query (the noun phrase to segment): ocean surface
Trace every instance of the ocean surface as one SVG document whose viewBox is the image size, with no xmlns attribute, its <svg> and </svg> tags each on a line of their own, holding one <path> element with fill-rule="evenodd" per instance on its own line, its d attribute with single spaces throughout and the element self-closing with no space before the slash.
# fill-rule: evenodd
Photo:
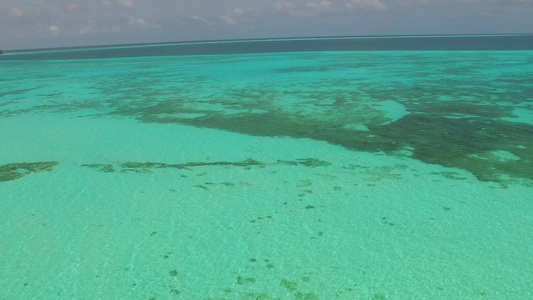
<svg viewBox="0 0 533 300">
<path fill-rule="evenodd" d="M 533 47 L 533 35 L 498 35 L 490 36 L 426 36 L 251 40 L 13 51 L 0 55 L 0 299 L 363 299 L 533 299 Z"/>
</svg>

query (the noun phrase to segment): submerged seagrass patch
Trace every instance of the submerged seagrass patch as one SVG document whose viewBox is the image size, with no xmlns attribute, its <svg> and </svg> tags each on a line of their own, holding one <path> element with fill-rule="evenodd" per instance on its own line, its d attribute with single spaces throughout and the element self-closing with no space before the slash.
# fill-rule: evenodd
<svg viewBox="0 0 533 300">
<path fill-rule="evenodd" d="M 59 163 L 55 161 L 50 161 L 48 162 L 42 162 L 20 163 L 12 163 L 0 166 L 0 182 L 14 180 L 33 173 L 44 171 L 51 171 L 53 167 Z"/>
</svg>

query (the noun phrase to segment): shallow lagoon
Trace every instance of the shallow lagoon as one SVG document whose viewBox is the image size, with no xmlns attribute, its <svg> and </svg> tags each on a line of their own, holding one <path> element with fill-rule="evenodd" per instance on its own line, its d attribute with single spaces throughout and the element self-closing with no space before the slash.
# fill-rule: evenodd
<svg viewBox="0 0 533 300">
<path fill-rule="evenodd" d="M 533 50 L 405 51 L 345 51 L 321 51 L 68 59 L 30 59 L 24 54 L 14 54 L 0 64 L 4 76 L 0 90 L 0 191 L 2 198 L 0 233 L 1 297 L 24 298 L 245 299 L 527 299 L 533 294 L 533 277 L 527 269 L 532 264 L 533 158 Z"/>
</svg>

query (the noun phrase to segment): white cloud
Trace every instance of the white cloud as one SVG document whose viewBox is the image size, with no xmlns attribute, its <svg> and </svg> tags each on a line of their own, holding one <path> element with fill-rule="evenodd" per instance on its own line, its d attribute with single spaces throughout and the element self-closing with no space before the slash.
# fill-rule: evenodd
<svg viewBox="0 0 533 300">
<path fill-rule="evenodd" d="M 127 25 L 131 28 L 142 29 L 146 29 L 161 28 L 162 26 L 156 23 L 149 22 L 142 18 L 138 18 L 130 16 L 127 21 Z M 113 27 L 110 28 L 113 29 Z"/>
<path fill-rule="evenodd" d="M 87 26 L 83 26 L 80 28 L 78 30 L 74 35 L 80 35 L 101 34 L 106 34 L 118 32 L 121 30 L 119 28 L 115 26 L 107 27 L 97 28 L 91 25 L 85 25 Z"/>
<path fill-rule="evenodd" d="M 302 10 L 298 9 L 292 2 L 276 2 L 278 3 L 274 4 L 274 8 L 284 14 L 291 15 L 289 16 L 299 17 L 307 15 L 307 13 Z"/>
<path fill-rule="evenodd" d="M 191 18 L 194 22 L 199 23 L 206 25 L 212 25 L 213 23 L 207 19 L 206 18 L 195 15 L 191 15 L 193 16 L 190 16 L 190 20 Z"/>
<path fill-rule="evenodd" d="M 386 5 L 382 2 L 379 0 L 353 0 L 345 6 L 351 10 L 367 10 L 382 11 L 387 9 L 387 5 Z"/>
<path fill-rule="evenodd" d="M 247 21 L 248 19 L 246 16 L 249 10 L 242 8 L 235 8 L 231 10 L 226 14 L 219 17 L 224 23 L 231 25 L 233 25 L 243 21 Z"/>
<path fill-rule="evenodd" d="M 17 18 L 22 16 L 23 14 L 22 10 L 16 7 L 14 7 L 10 10 L 9 15 L 11 17 Z"/>
<path fill-rule="evenodd" d="M 120 6 L 124 8 L 129 8 L 129 9 L 137 7 L 136 6 L 136 4 L 131 0 L 118 0 L 119 7 Z"/>
<path fill-rule="evenodd" d="M 52 25 L 48 27 L 48 31 L 53 35 L 58 35 L 60 30 L 60 28 L 56 25 Z"/>
<path fill-rule="evenodd" d="M 224 15 L 220 17 L 222 21 L 226 23 L 226 24 L 233 25 L 238 23 L 235 19 L 228 15 Z"/>
<path fill-rule="evenodd" d="M 245 9 L 241 8 L 235 8 L 231 11 L 236 15 L 241 15 L 245 13 L 246 11 Z"/>
<path fill-rule="evenodd" d="M 326 1 L 312 2 L 308 2 L 307 1 L 306 6 L 319 13 L 326 13 L 331 12 L 337 10 L 334 6 L 332 2 L 330 1 L 324 0 Z"/>
<path fill-rule="evenodd" d="M 145 20 L 141 18 L 135 18 L 130 16 L 128 19 L 127 24 L 128 26 L 143 29 L 145 29 L 153 27 L 157 28 L 160 27 L 159 25 L 150 23 Z"/>
<path fill-rule="evenodd" d="M 282 13 L 295 17 L 314 17 L 319 16 L 324 14 L 335 13 L 340 13 L 346 11 L 347 5 L 339 5 L 331 1 L 327 0 L 321 0 L 319 1 L 311 1 L 307 2 L 300 6 L 297 6 L 291 2 L 279 2 L 274 5 L 274 8 Z"/>
</svg>

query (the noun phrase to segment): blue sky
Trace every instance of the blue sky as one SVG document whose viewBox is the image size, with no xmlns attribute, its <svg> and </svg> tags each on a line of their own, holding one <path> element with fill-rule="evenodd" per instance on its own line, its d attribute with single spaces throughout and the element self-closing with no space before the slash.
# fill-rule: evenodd
<svg viewBox="0 0 533 300">
<path fill-rule="evenodd" d="M 320 36 L 371 35 L 524 33 L 533 33 L 533 0 L 286 0 L 82 0 L 2 0 L 0 4 L 0 49 L 15 49 L 155 42 L 225 39 L 288 37 Z"/>
</svg>

